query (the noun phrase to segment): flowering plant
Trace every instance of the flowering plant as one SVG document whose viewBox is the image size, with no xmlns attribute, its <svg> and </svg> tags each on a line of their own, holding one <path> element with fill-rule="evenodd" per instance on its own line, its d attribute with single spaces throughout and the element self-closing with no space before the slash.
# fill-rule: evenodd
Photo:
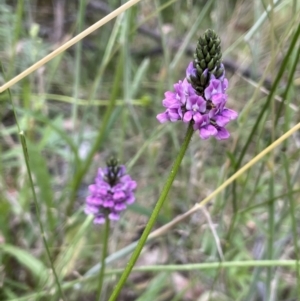
<svg viewBox="0 0 300 301">
<path fill-rule="evenodd" d="M 165 98 L 162 103 L 166 111 L 157 115 L 158 121 L 162 123 L 169 121 L 174 122 L 181 120 L 185 123 L 193 123 L 194 130 L 198 130 L 199 134 L 202 139 L 207 139 L 212 136 L 219 140 L 227 139 L 230 135 L 225 126 L 232 120 L 237 118 L 238 114 L 234 111 L 225 107 L 228 96 L 226 92 L 228 85 L 228 81 L 225 77 L 225 71 L 224 66 L 221 62 L 221 57 L 220 40 L 213 30 L 206 30 L 204 37 L 200 37 L 194 57 L 194 61 L 189 64 L 186 70 L 186 78 L 182 81 L 180 81 L 174 85 L 175 92 L 169 91 L 165 92 Z"/>
<path fill-rule="evenodd" d="M 89 195 L 86 199 L 86 205 L 85 210 L 86 214 L 92 214 L 95 216 L 94 221 L 95 224 L 104 224 L 106 215 L 107 215 L 110 220 L 118 220 L 120 216 L 120 212 L 126 209 L 128 204 L 129 205 L 135 202 L 134 191 L 137 185 L 127 173 L 126 175 L 126 169 L 124 165 L 119 165 L 115 159 L 112 159 L 107 162 L 107 168 L 99 168 L 97 175 L 95 179 L 95 183 L 89 186 Z"/>
</svg>

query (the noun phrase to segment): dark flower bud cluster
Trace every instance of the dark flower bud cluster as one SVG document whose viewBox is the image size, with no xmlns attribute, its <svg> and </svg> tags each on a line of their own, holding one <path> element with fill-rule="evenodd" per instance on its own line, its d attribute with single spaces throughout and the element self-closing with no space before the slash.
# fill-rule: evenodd
<svg viewBox="0 0 300 301">
<path fill-rule="evenodd" d="M 203 95 L 205 89 L 209 83 L 212 74 L 217 79 L 221 78 L 224 74 L 224 68 L 221 62 L 222 57 L 221 48 L 221 41 L 217 34 L 212 30 L 208 29 L 199 39 L 194 55 L 193 66 L 193 71 L 188 80 L 199 95 Z"/>
<path fill-rule="evenodd" d="M 94 214 L 94 224 L 104 224 L 106 215 L 111 220 L 118 220 L 120 217 L 120 213 L 127 208 L 127 205 L 134 203 L 135 199 L 134 195 L 134 191 L 137 185 L 126 172 L 126 169 L 124 165 L 119 165 L 116 159 L 113 158 L 107 161 L 107 168 L 99 168 L 98 173 L 95 179 L 95 183 L 89 186 L 89 195 L 86 200 L 85 214 Z"/>
<path fill-rule="evenodd" d="M 230 135 L 225 126 L 232 120 L 237 118 L 238 114 L 225 106 L 228 98 L 226 91 L 228 87 L 228 81 L 225 77 L 225 72 L 224 67 L 221 61 L 222 56 L 219 38 L 213 30 L 207 30 L 204 35 L 200 38 L 195 52 L 194 59 L 188 66 L 186 70 L 186 78 L 182 81 L 180 81 L 174 85 L 174 91 L 169 91 L 165 92 L 165 99 L 161 102 L 166 109 L 165 112 L 158 114 L 157 118 L 160 123 L 168 121 L 175 122 L 180 120 L 186 123 L 192 122 L 194 129 L 199 131 L 199 135 L 201 139 L 207 139 L 212 136 L 219 140 L 227 139 Z"/>
</svg>

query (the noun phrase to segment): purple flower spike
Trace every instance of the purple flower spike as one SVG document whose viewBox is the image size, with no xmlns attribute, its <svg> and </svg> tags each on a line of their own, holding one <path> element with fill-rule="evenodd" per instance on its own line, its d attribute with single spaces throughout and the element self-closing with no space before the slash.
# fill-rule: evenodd
<svg viewBox="0 0 300 301">
<path fill-rule="evenodd" d="M 174 85 L 175 92 L 169 91 L 165 92 L 165 98 L 163 101 L 163 105 L 166 109 L 164 112 L 157 115 L 157 119 L 161 124 L 168 121 L 175 122 L 180 120 L 186 123 L 192 122 L 194 130 L 198 130 L 200 138 L 205 140 L 213 136 L 218 140 L 223 140 L 227 139 L 231 136 L 225 127 L 231 120 L 237 119 L 238 113 L 225 107 L 228 97 L 226 90 L 228 87 L 228 81 L 225 77 L 224 67 L 221 63 L 221 68 L 222 74 L 217 78 L 205 68 L 202 74 L 202 80 L 199 76 L 197 80 L 197 70 L 191 61 L 186 70 L 186 79 L 183 80 Z M 192 86 L 191 81 L 192 80 L 204 81 L 205 85 L 201 93 Z"/>
<path fill-rule="evenodd" d="M 225 69 L 222 61 L 221 40 L 214 30 L 209 29 L 199 38 L 195 52 L 193 61 L 189 63 L 186 72 L 186 78 L 182 81 L 180 81 L 174 85 L 174 91 L 167 91 L 162 105 L 166 108 L 165 112 L 158 114 L 157 118 L 160 123 L 164 123 L 168 121 L 175 122 L 179 120 L 193 125 L 194 130 L 199 131 L 199 135 L 201 139 L 207 139 L 213 136 L 218 140 L 223 140 L 228 139 L 230 135 L 225 126 L 232 120 L 236 119 L 238 115 L 235 111 L 231 110 L 226 107 L 226 103 L 228 98 L 226 91 L 228 87 L 228 81 L 225 77 Z"/>
<path fill-rule="evenodd" d="M 89 194 L 86 199 L 85 213 L 94 215 L 94 224 L 101 224 L 105 223 L 105 216 L 108 216 L 109 219 L 113 221 L 119 220 L 120 216 L 120 212 L 125 210 L 128 205 L 132 204 L 135 200 L 134 194 L 137 184 L 126 172 L 126 169 L 124 165 L 118 165 L 116 160 L 110 159 L 106 168 L 99 168 L 97 175 L 95 179 L 95 184 L 89 185 Z"/>
</svg>

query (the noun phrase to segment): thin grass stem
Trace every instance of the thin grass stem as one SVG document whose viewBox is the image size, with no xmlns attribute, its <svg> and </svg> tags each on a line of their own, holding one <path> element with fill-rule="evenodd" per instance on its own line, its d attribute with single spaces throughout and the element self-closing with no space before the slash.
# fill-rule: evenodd
<svg viewBox="0 0 300 301">
<path fill-rule="evenodd" d="M 136 267 L 132 269 L 132 272 L 167 272 L 190 271 L 199 271 L 204 270 L 223 269 L 238 268 L 243 269 L 257 267 L 286 267 L 295 268 L 297 264 L 297 260 L 250 260 L 248 261 L 230 261 L 220 262 L 200 263 L 173 265 L 157 265 Z M 75 285 L 79 283 L 84 283 L 89 281 L 94 280 L 96 275 L 91 275 L 87 277 L 82 277 L 72 281 L 62 284 L 62 289 L 70 289 Z M 8 301 L 18 301 L 37 300 L 34 298 L 38 297 L 47 296 L 49 293 L 49 291 L 41 291 L 43 292 L 36 293 L 23 297 L 11 299 Z M 125 270 L 121 268 L 120 269 L 106 270 L 104 275 L 113 275 L 120 274 Z"/>
<path fill-rule="evenodd" d="M 54 264 L 50 254 L 50 252 L 45 233 L 43 225 L 41 219 L 39 205 L 37 200 L 36 193 L 34 187 L 31 171 L 29 162 L 29 158 L 26 141 L 25 136 L 23 131 L 20 131 L 19 134 L 21 141 L 24 157 L 29 178 L 30 186 L 32 191 L 34 203 L 35 204 L 36 214 L 39 226 L 47 256 L 49 260 L 50 264 L 60 296 L 63 300 L 67 300 L 66 299 L 61 288 L 58 276 L 55 270 Z"/>
<path fill-rule="evenodd" d="M 109 235 L 110 225 L 110 221 L 107 215 L 106 214 L 105 221 L 105 225 L 103 241 L 102 253 L 101 260 L 101 268 L 99 274 L 98 283 L 98 287 L 97 292 L 96 301 L 99 301 L 101 295 L 104 277 L 105 269 L 105 260 L 107 256 L 108 244 Z"/>
<path fill-rule="evenodd" d="M 187 149 L 194 131 L 192 123 L 190 124 L 187 131 L 185 138 L 178 155 L 175 160 L 165 185 L 152 213 L 143 233 L 126 267 L 109 300 L 110 301 L 114 301 L 118 296 L 138 258 L 146 242 L 152 228 L 153 227 L 161 208 L 163 205 L 167 197 L 179 168 L 185 153 Z"/>
<path fill-rule="evenodd" d="M 299 240 L 297 228 L 296 211 L 295 200 L 293 194 L 292 183 L 289 171 L 289 161 L 286 155 L 284 153 L 283 155 L 285 173 L 287 181 L 288 197 L 289 205 L 289 209 L 292 225 L 293 240 L 295 252 L 296 262 L 296 266 L 297 288 L 297 295 L 300 296 L 300 271 L 299 252 L 299 245 L 298 238 Z"/>
<path fill-rule="evenodd" d="M 150 272 L 184 271 L 201 270 L 211 269 L 228 268 L 239 268 L 262 267 L 296 267 L 297 263 L 297 260 L 250 260 L 248 261 L 232 261 L 218 262 L 206 263 L 194 264 L 196 263 L 191 264 L 173 265 L 158 265 L 148 266 L 142 267 L 144 266 L 134 268 L 133 272 L 149 271 Z M 119 273 L 119 274 L 123 272 L 123 269 L 118 269 L 116 270 L 107 270 L 106 274 L 110 275 L 112 274 Z"/>
<path fill-rule="evenodd" d="M 274 233 L 275 227 L 274 218 L 275 220 L 275 209 L 274 200 L 270 202 L 269 201 L 268 210 L 268 229 L 267 250 L 267 256 L 268 260 L 272 260 L 273 258 Z M 273 271 L 272 267 L 268 267 L 267 271 L 266 284 L 267 295 L 269 299 L 271 295 L 271 283 L 273 275 Z M 269 197 L 270 199 L 274 199 L 274 175 L 275 174 L 271 173 L 269 184 Z"/>
</svg>

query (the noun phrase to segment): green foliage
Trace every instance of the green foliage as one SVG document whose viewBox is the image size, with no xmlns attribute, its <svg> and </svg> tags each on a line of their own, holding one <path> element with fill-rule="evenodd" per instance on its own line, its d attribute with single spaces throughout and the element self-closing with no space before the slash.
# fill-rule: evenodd
<svg viewBox="0 0 300 301">
<path fill-rule="evenodd" d="M 238 121 L 229 125 L 232 136 L 229 141 L 202 140 L 195 134 L 155 226 L 157 228 L 185 213 L 219 186 L 231 175 L 299 121 L 299 4 L 295 1 L 275 1 L 274 6 L 269 6 L 270 1 L 173 1 L 145 0 L 84 39 L 11 88 L 11 100 L 7 91 L 0 95 L 0 300 L 58 300 L 57 288 L 37 220 L 41 219 L 53 264 L 66 300 L 94 300 L 103 240 L 102 228 L 93 225 L 83 212 L 85 197 L 98 168 L 104 165 L 107 157 L 113 152 L 125 163 L 132 176 L 138 183 L 136 203 L 123 215 L 120 222 L 112 225 L 107 262 L 107 272 L 103 286 L 103 300 L 108 298 L 153 209 L 182 143 L 186 128 L 181 124 L 159 125 L 155 117 L 162 109 L 163 93 L 185 75 L 185 68 L 193 58 L 199 36 L 209 27 L 220 36 L 226 75 L 229 79 L 229 106 L 241 113 Z M 139 265 L 152 266 L 151 270 L 139 271 L 140 278 L 147 277 L 148 284 L 142 291 L 134 271 L 122 292 L 124 299 L 132 294 L 138 300 L 186 300 L 189 295 L 194 300 L 269 300 L 271 295 L 277 300 L 295 299 L 300 295 L 299 264 L 282 265 L 286 259 L 299 260 L 299 235 L 297 227 L 299 220 L 299 135 L 295 134 L 240 177 L 207 206 L 208 218 L 201 210 L 149 241 L 141 256 Z M 57 11 L 60 1 L 36 1 L 36 7 L 29 1 L 0 1 L 0 58 L 4 70 L 0 76 L 0 84 L 18 74 L 77 33 L 91 25 L 106 13 L 96 5 L 105 1 L 68 1 Z M 183 292 L 178 293 L 170 279 L 179 267 L 187 269 L 179 272 L 189 284 Z M 31 188 L 18 131 L 24 130 L 33 182 Z M 271 260 L 268 265 L 242 265 L 255 260 Z M 204 270 L 190 270 L 197 264 L 209 264 Z M 32 188 L 36 193 L 40 214 L 35 209 Z M 111 9 L 119 7 L 120 1 L 107 1 Z M 218 267 L 221 260 L 233 266 Z M 54 38 L 60 29 L 61 37 Z M 163 263 L 165 271 L 158 269 Z"/>
<path fill-rule="evenodd" d="M 44 285 L 49 278 L 49 271 L 42 261 L 38 259 L 31 254 L 27 251 L 11 245 L 7 244 L 1 244 L 0 248 L 4 254 L 7 254 L 13 257 L 23 266 L 30 271 L 35 278 L 37 284 L 42 284 Z"/>
</svg>

